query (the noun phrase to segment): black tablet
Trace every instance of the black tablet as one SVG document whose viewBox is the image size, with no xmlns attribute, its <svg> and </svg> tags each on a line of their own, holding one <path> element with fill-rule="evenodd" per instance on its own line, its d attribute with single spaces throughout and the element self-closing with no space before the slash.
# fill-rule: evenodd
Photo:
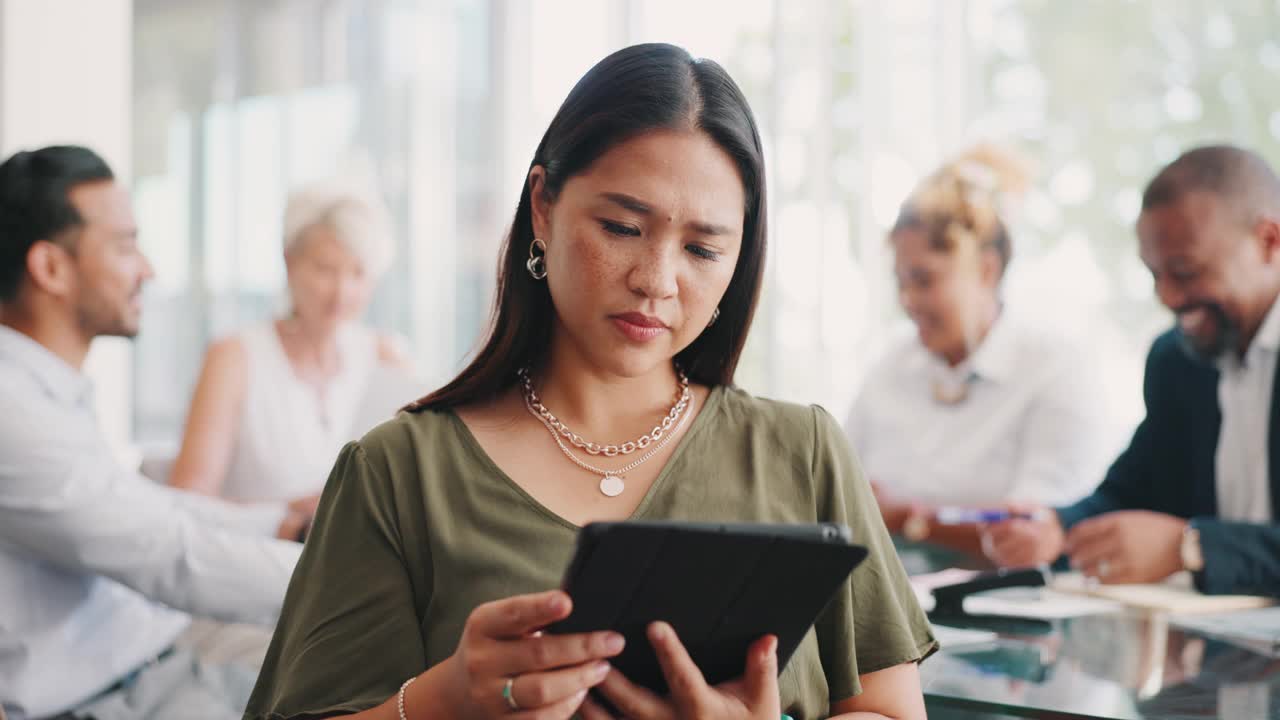
<svg viewBox="0 0 1280 720">
<path fill-rule="evenodd" d="M 626 649 L 610 662 L 633 682 L 665 695 L 666 684 L 646 634 L 647 625 L 659 619 L 670 623 L 711 685 L 741 677 L 749 645 L 766 634 L 777 635 L 779 668 L 783 667 L 826 605 L 867 553 L 866 548 L 851 543 L 849 528 L 838 524 L 725 524 L 668 522 L 591 523 L 579 531 L 576 552 L 566 572 L 563 587 L 573 600 L 572 615 L 547 629 L 560 634 L 614 629 L 626 637 Z"/>
</svg>

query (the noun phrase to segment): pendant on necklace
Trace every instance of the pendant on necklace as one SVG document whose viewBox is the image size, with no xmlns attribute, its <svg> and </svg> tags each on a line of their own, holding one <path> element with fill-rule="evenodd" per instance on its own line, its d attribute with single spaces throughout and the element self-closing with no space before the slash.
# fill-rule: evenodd
<svg viewBox="0 0 1280 720">
<path fill-rule="evenodd" d="M 610 474 L 606 474 L 602 478 L 599 484 L 599 489 L 601 493 L 608 497 L 615 497 L 621 494 L 625 490 L 625 485 L 622 477 Z"/>
</svg>

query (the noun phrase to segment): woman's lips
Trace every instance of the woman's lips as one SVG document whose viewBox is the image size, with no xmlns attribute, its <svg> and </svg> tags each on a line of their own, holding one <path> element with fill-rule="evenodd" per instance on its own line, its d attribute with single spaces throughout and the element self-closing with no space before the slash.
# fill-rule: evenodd
<svg viewBox="0 0 1280 720">
<path fill-rule="evenodd" d="M 615 315 L 610 318 L 617 328 L 625 337 L 634 342 L 648 342 L 667 332 L 669 328 L 657 318 L 639 313 L 625 313 L 619 315 Z"/>
</svg>

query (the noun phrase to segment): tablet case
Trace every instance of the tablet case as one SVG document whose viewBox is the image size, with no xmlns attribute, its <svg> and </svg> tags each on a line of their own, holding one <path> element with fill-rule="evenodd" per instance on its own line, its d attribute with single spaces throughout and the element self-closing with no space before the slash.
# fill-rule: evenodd
<svg viewBox="0 0 1280 720">
<path fill-rule="evenodd" d="M 664 695 L 668 688 L 645 632 L 648 624 L 659 619 L 671 624 L 710 685 L 741 677 L 749 644 L 769 633 L 778 637 L 778 667 L 782 669 L 830 599 L 868 553 L 864 547 L 851 544 L 849 528 L 831 523 L 805 525 L 656 522 L 591 523 L 580 530 L 575 555 L 566 572 L 563 587 L 573 600 L 572 615 L 547 629 L 558 634 L 612 629 L 624 635 L 627 647 L 611 663 L 633 682 Z"/>
</svg>

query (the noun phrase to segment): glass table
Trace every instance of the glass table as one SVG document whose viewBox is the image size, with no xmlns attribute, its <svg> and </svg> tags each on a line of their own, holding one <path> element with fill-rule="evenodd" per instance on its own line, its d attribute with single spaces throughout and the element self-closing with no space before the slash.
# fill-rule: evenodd
<svg viewBox="0 0 1280 720">
<path fill-rule="evenodd" d="M 1280 657 L 1272 657 L 1171 626 L 1166 615 L 1129 612 L 1050 621 L 1009 618 L 975 619 L 933 618 L 942 624 L 996 631 L 998 638 L 986 644 L 945 647 L 921 665 L 921 677 L 931 720 L 1002 718 L 1144 720 L 1219 718 L 1230 720 L 1280 720 Z M 900 546 L 904 562 L 914 573 L 954 563 L 955 558 L 920 557 L 919 548 Z"/>
<path fill-rule="evenodd" d="M 976 621 L 970 627 L 984 627 L 1000 633 L 996 642 L 942 650 L 921 666 L 922 681 L 933 717 L 974 717 L 955 710 L 1028 718 L 1102 718 L 1120 720 L 1146 720 L 1183 718 L 1280 719 L 1280 660 L 1170 626 L 1166 616 L 1119 613 L 1045 622 L 1043 628 L 1002 628 L 1000 620 Z"/>
</svg>

